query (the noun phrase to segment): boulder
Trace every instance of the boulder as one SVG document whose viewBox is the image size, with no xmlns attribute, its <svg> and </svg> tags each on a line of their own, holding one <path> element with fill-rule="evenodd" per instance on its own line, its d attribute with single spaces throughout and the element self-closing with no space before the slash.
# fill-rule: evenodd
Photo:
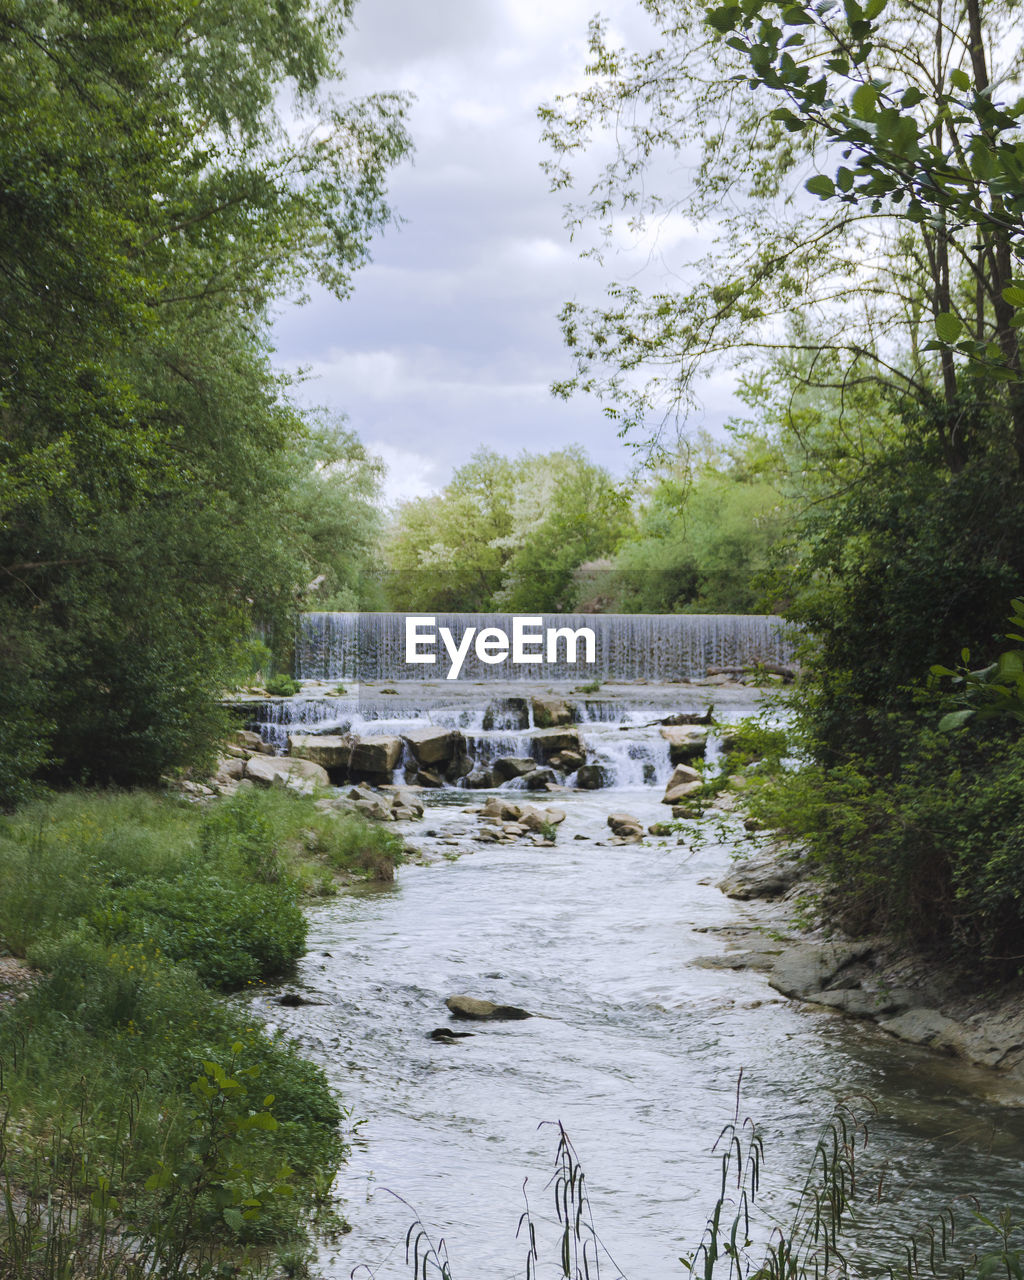
<svg viewBox="0 0 1024 1280">
<path fill-rule="evenodd" d="M 463 778 L 463 784 L 466 788 L 473 789 L 481 789 L 493 787 L 496 781 L 489 770 L 473 769 Z"/>
<path fill-rule="evenodd" d="M 450 782 L 455 783 L 473 771 L 473 764 L 466 751 L 464 742 L 460 733 L 454 744 L 455 752 L 452 758 L 444 768 L 445 778 Z"/>
<path fill-rule="evenodd" d="M 534 696 L 532 700 L 533 718 L 535 726 L 540 730 L 554 726 L 572 724 L 575 718 L 572 709 L 568 703 L 562 699 L 555 697 Z"/>
<path fill-rule="evenodd" d="M 371 736 L 355 738 L 352 748 L 350 766 L 352 772 L 359 774 L 381 775 L 390 774 L 399 762 L 402 752 L 402 740 L 397 736 Z"/>
<path fill-rule="evenodd" d="M 219 759 L 215 775 L 218 781 L 225 780 L 239 780 L 245 775 L 245 759 L 227 756 Z"/>
<path fill-rule="evenodd" d="M 543 812 L 532 806 L 523 806 L 520 816 L 519 821 L 523 827 L 532 832 L 538 832 L 552 824 Z"/>
<path fill-rule="evenodd" d="M 853 962 L 871 953 L 872 945 L 866 942 L 828 942 L 824 943 L 803 943 L 787 949 L 776 961 L 769 976 L 769 984 L 784 995 L 805 998 L 824 989 L 842 969 Z"/>
<path fill-rule="evenodd" d="M 685 764 L 677 764 L 666 786 L 672 787 L 691 782 L 703 782 L 703 774 L 695 768 Z"/>
<path fill-rule="evenodd" d="M 943 1052 L 954 1054 L 989 1068 L 1002 1067 L 1008 1055 L 1019 1049 L 1021 1044 L 1019 1030 L 1007 1038 L 993 1039 L 991 1026 L 965 1025 L 932 1009 L 914 1006 L 892 1018 L 878 1022 L 881 1029 L 903 1040 Z"/>
<path fill-rule="evenodd" d="M 410 811 L 417 817 L 422 817 L 424 812 L 424 804 L 414 792 L 401 788 L 394 792 L 391 805 L 395 808 L 400 807 Z"/>
<path fill-rule="evenodd" d="M 555 808 L 548 807 L 542 811 L 549 823 L 553 825 L 557 825 L 565 821 L 567 815 L 565 811 Z"/>
<path fill-rule="evenodd" d="M 573 727 L 557 727 L 543 730 L 534 734 L 531 745 L 547 759 L 556 752 L 564 751 L 583 752 L 578 728 Z"/>
<path fill-rule="evenodd" d="M 670 783 L 660 803 L 672 805 L 678 805 L 680 801 L 703 790 L 703 782 L 684 782 L 674 786 Z"/>
<path fill-rule="evenodd" d="M 245 777 L 260 786 L 285 785 L 304 790 L 318 786 L 329 786 L 330 780 L 326 770 L 315 762 L 288 757 L 271 757 L 256 755 L 245 763 Z"/>
<path fill-rule="evenodd" d="M 663 726 L 660 730 L 661 736 L 668 742 L 671 763 L 675 764 L 705 755 L 708 734 L 706 729 L 695 726 Z"/>
<path fill-rule="evenodd" d="M 362 799 L 354 801 L 354 808 L 366 818 L 381 821 L 392 820 L 394 816 L 390 805 L 380 797 L 375 797 L 371 800 Z"/>
<path fill-rule="evenodd" d="M 446 1006 L 455 1018 L 470 1020 L 517 1020 L 531 1018 L 531 1014 L 524 1010 L 515 1006 L 501 1005 L 466 995 L 454 995 L 446 999 Z"/>
<path fill-rule="evenodd" d="M 495 777 L 503 781 L 523 776 L 537 769 L 538 765 L 537 761 L 531 758 L 521 757 L 503 757 L 493 762 L 492 771 Z"/>
<path fill-rule="evenodd" d="M 349 769 L 352 753 L 352 738 L 347 735 L 325 735 L 293 734 L 288 737 L 288 747 L 291 757 L 310 760 L 329 770 L 334 769 L 345 770 Z"/>
<path fill-rule="evenodd" d="M 407 777 L 407 781 L 413 782 L 422 787 L 436 789 L 444 787 L 444 779 L 441 774 L 432 770 L 424 769 L 419 769 L 412 779 Z"/>
<path fill-rule="evenodd" d="M 917 1007 L 909 1009 L 893 1018 L 879 1022 L 881 1029 L 907 1042 L 925 1046 L 949 1053 L 958 1053 L 962 1051 L 966 1037 L 965 1028 L 958 1022 L 933 1009 Z"/>
<path fill-rule="evenodd" d="M 559 775 L 552 768 L 542 767 L 529 772 L 526 776 L 526 786 L 528 790 L 541 790 L 546 789 L 551 785 L 557 786 L 560 781 Z"/>
<path fill-rule="evenodd" d="M 497 818 L 504 821 L 515 821 L 520 817 L 521 807 L 498 797 L 490 797 L 481 808 L 480 813 L 482 817 Z"/>
<path fill-rule="evenodd" d="M 565 774 L 575 773 L 585 762 L 585 757 L 581 751 L 569 750 L 563 750 L 555 753 L 548 758 L 548 764 Z"/>
<path fill-rule="evenodd" d="M 631 815 L 623 813 L 614 813 L 607 816 L 607 823 L 614 835 L 620 837 L 643 836 L 644 830 L 642 822 Z"/>
<path fill-rule="evenodd" d="M 607 774 L 602 766 L 594 764 L 587 764 L 580 767 L 576 776 L 576 787 L 580 789 L 593 790 L 607 785 Z"/>
<path fill-rule="evenodd" d="M 718 887 L 729 897 L 744 901 L 755 899 L 773 900 L 782 896 L 800 880 L 802 872 L 799 862 L 792 858 L 783 858 L 775 853 L 764 857 L 748 859 L 735 863 L 728 875 L 718 883 Z"/>
<path fill-rule="evenodd" d="M 648 827 L 648 834 L 658 837 L 670 836 L 676 833 L 676 829 L 672 823 L 664 822 L 655 822 Z"/>
<path fill-rule="evenodd" d="M 262 745 L 262 739 L 259 733 L 250 730 L 240 729 L 234 732 L 233 741 L 241 747 L 250 750 L 256 750 Z"/>
<path fill-rule="evenodd" d="M 401 737 L 407 744 L 418 763 L 429 765 L 451 760 L 455 752 L 456 738 L 462 736 L 458 731 L 434 726 L 426 726 L 422 728 L 414 728 L 402 733 Z"/>
</svg>

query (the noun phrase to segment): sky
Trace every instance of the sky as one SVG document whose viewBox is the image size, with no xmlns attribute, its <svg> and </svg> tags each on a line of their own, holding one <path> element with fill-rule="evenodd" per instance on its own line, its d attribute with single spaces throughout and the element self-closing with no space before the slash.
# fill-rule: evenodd
<svg viewBox="0 0 1024 1280">
<path fill-rule="evenodd" d="M 599 301 L 610 275 L 651 274 L 649 246 L 611 256 L 604 267 L 581 258 L 563 226 L 561 197 L 548 191 L 537 107 L 583 82 L 587 28 L 597 0 L 361 0 L 346 48 L 348 94 L 399 88 L 415 95 L 409 124 L 416 150 L 413 160 L 394 171 L 390 196 L 404 223 L 375 240 L 372 263 L 357 275 L 353 297 L 341 302 L 316 289 L 305 306 L 285 306 L 274 321 L 278 365 L 306 372 L 299 399 L 347 415 L 351 428 L 389 466 L 384 498 L 388 504 L 434 492 L 482 445 L 503 453 L 544 452 L 576 443 L 615 474 L 625 475 L 635 462 L 593 398 L 556 399 L 549 385 L 573 371 L 556 319 L 564 301 Z M 623 41 L 642 40 L 649 27 L 635 0 L 605 0 L 600 10 Z M 728 376 L 711 379 L 703 393 L 704 424 L 714 430 L 735 407 Z M 667 264 L 676 245 L 671 234 L 658 244 Z"/>
</svg>

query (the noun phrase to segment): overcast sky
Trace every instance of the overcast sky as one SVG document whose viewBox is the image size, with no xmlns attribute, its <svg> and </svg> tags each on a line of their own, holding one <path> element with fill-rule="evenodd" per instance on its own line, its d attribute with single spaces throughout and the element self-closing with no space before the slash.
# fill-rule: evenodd
<svg viewBox="0 0 1024 1280">
<path fill-rule="evenodd" d="M 307 305 L 283 309 L 275 324 L 279 364 L 311 371 L 300 398 L 345 413 L 362 440 L 389 465 L 388 501 L 434 492 L 480 444 L 506 453 L 546 451 L 576 442 L 617 475 L 628 471 L 633 458 L 604 418 L 597 401 L 580 397 L 566 403 L 550 396 L 550 383 L 572 370 L 557 324 L 558 309 L 569 298 L 597 300 L 612 269 L 626 275 L 636 268 L 627 256 L 603 268 L 579 258 L 562 225 L 561 201 L 547 190 L 537 106 L 582 82 L 588 22 L 596 0 L 361 0 L 347 49 L 348 89 L 354 96 L 377 89 L 402 89 L 416 94 L 410 122 L 417 155 L 392 176 L 392 201 L 406 222 L 375 241 L 372 264 L 358 275 L 354 296 L 344 303 L 318 292 Z M 607 0 L 600 9 L 622 36 L 642 38 L 647 23 L 634 0 Z M 704 391 L 707 425 L 718 426 L 732 408 L 729 378 L 717 378 Z"/>
</svg>

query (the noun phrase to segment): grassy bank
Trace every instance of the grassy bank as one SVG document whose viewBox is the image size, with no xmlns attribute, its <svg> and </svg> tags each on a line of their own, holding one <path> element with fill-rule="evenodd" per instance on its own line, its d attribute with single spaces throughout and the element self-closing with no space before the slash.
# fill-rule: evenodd
<svg viewBox="0 0 1024 1280">
<path fill-rule="evenodd" d="M 304 898 L 330 892 L 338 877 L 390 878 L 401 843 L 353 815 L 322 814 L 309 798 L 273 790 L 244 792 L 202 808 L 152 794 L 70 793 L 0 820 L 0 945 L 39 973 L 27 994 L 0 1009 L 0 1277 L 22 1280 L 202 1275 L 298 1274 L 308 1247 L 310 1218 L 326 1205 L 331 1179 L 344 1156 L 343 1111 L 321 1072 L 284 1039 L 266 1032 L 245 1002 L 224 995 L 288 975 L 305 948 Z"/>
</svg>

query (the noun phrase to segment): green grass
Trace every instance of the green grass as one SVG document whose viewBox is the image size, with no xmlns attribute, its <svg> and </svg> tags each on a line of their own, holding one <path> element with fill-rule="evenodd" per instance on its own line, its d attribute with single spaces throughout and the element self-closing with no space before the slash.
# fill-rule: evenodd
<svg viewBox="0 0 1024 1280">
<path fill-rule="evenodd" d="M 252 1272 L 267 1263 L 271 1245 L 302 1255 L 310 1222 L 344 1155 L 343 1110 L 320 1072 L 285 1039 L 267 1033 L 246 1003 L 219 995 L 288 974 L 305 948 L 302 898 L 341 877 L 389 878 L 401 852 L 397 838 L 357 817 L 320 812 L 311 798 L 273 790 L 245 791 L 202 808 L 153 794 L 75 793 L 40 802 L 0 821 L 0 948 L 25 958 L 42 976 L 26 997 L 0 1010 L 0 1280 L 214 1275 L 230 1262 Z"/>
</svg>

